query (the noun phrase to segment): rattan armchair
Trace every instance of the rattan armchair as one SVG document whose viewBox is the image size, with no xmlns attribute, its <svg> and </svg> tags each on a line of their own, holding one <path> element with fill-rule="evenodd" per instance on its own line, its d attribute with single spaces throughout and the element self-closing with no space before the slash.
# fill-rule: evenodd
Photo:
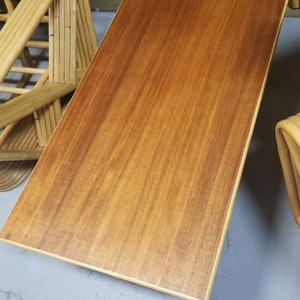
<svg viewBox="0 0 300 300">
<path fill-rule="evenodd" d="M 0 21 L 5 22 L 0 32 L 0 94 L 6 93 L 8 100 L 3 102 L 0 106 L 0 126 L 3 130 L 0 136 L 0 191 L 11 189 L 21 183 L 28 175 L 47 144 L 62 115 L 64 107 L 62 100 L 76 89 L 77 85 L 95 52 L 97 47 L 97 41 L 92 19 L 89 0 L 20 0 L 17 5 L 9 0 L 4 0 L 8 12 L 0 14 Z M 47 49 L 48 61 L 45 68 L 37 66 L 32 58 L 30 49 Z M 48 41 L 31 40 L 36 29 L 40 26 L 41 22 L 48 23 Z M 11 74 L 21 74 L 14 87 L 5 83 Z"/>
</svg>

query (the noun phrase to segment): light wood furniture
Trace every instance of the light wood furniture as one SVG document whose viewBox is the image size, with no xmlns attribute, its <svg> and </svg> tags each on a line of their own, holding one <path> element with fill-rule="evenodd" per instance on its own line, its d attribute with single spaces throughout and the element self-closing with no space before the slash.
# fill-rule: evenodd
<svg viewBox="0 0 300 300">
<path fill-rule="evenodd" d="M 294 9 L 298 9 L 300 6 L 300 1 L 298 0 L 289 0 L 289 6 Z"/>
<path fill-rule="evenodd" d="M 210 293 L 250 139 L 286 4 L 284 0 L 272 2 L 257 0 L 248 1 L 246 6 L 239 1 L 213 0 L 168 1 L 154 0 L 123 0 L 117 14 L 62 119 L 0 235 L 2 240 L 44 253 L 80 265 L 187 299 L 208 299 Z"/>
<path fill-rule="evenodd" d="M 6 128 L 0 137 L 0 191 L 7 190 L 13 188 L 26 178 L 35 163 L 31 160 L 37 160 L 48 142 L 62 115 L 62 108 L 61 99 L 75 89 L 97 48 L 97 42 L 89 4 L 89 0 L 46 0 L 42 1 L 22 0 L 15 8 L 11 1 L 5 0 L 7 11 L 0 19 L 6 22 L 0 33 L 1 46 L 0 51 L 0 82 L 4 81 L 10 73 L 19 73 L 23 74 L 16 86 L 0 85 L 0 92 L 10 93 L 13 100 L 8 101 L 0 106 L 0 128 Z M 29 48 L 49 48 L 49 62 L 45 68 L 35 67 Z M 42 41 L 30 40 L 41 21 L 49 23 L 49 41 Z M 25 86 L 30 78 L 31 82 L 34 75 L 40 77 L 34 82 L 33 89 Z M 24 123 L 21 119 L 26 117 L 27 126 L 23 128 L 16 123 Z M 14 63 L 21 59 L 21 66 Z"/>
<path fill-rule="evenodd" d="M 294 216 L 295 220 L 300 228 L 300 114 L 297 114 L 279 122 L 276 126 L 276 138 L 278 147 L 278 151 L 283 171 L 285 181 L 287 189 L 291 209 Z"/>
<path fill-rule="evenodd" d="M 0 40 L 1 44 L 0 55 L 0 91 L 1 95 L 5 95 L 4 99 L 12 98 L 30 91 L 27 85 L 28 81 L 32 80 L 33 76 L 39 76 L 39 81 L 34 83 L 41 86 L 47 80 L 48 74 L 47 70 L 35 66 L 29 47 L 40 48 L 48 48 L 48 41 L 34 41 L 30 39 L 32 34 L 38 25 L 42 22 L 47 23 L 49 18 L 44 15 L 48 8 L 49 4 L 45 3 L 37 8 L 36 15 L 32 9 L 31 13 L 35 14 L 33 19 L 26 17 L 28 13 L 26 9 L 26 0 L 16 10 L 17 1 L 6 0 L 2 3 L 5 5 L 7 12 L 0 14 L 0 21 L 7 22 L 0 32 Z M 13 188 L 23 181 L 31 172 L 35 162 L 31 160 L 12 160 L 15 156 L 15 150 L 22 151 L 22 157 L 32 157 L 29 152 L 33 151 L 40 154 L 42 150 L 36 137 L 37 135 L 34 122 L 32 116 L 27 117 L 26 120 L 19 120 L 17 114 L 14 123 L 5 123 L 5 128 L 0 137 L 0 191 L 7 190 Z M 19 78 L 14 85 L 3 85 L 11 73 L 16 74 L 20 74 Z M 0 110 L 6 115 L 5 107 L 1 105 Z M 15 65 L 15 61 L 20 62 Z M 15 115 L 13 111 L 9 112 Z"/>
</svg>

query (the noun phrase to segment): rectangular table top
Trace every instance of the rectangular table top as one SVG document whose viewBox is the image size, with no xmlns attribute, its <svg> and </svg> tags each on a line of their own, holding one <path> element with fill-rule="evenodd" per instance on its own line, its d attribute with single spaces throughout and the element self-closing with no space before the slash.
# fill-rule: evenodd
<svg viewBox="0 0 300 300">
<path fill-rule="evenodd" d="M 273 52 L 287 1 L 255 0 L 250 1 L 224 0 L 123 0 L 121 5 L 107 33 L 57 129 L 41 158 L 6 224 L 0 233 L 1 240 L 39 251 L 86 267 L 187 299 L 208 299 L 242 170 Z"/>
</svg>

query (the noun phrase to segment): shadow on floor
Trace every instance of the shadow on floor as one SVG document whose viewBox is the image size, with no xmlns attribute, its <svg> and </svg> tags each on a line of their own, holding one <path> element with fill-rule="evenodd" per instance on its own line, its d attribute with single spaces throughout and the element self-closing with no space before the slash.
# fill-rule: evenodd
<svg viewBox="0 0 300 300">
<path fill-rule="evenodd" d="M 240 185 L 224 245 L 212 293 L 211 300 L 263 300 L 274 299 L 295 300 L 299 299 L 300 287 L 298 281 L 300 274 L 300 257 L 299 253 L 300 241 L 300 233 L 293 219 L 289 206 L 276 144 L 275 133 L 276 122 L 300 112 L 300 41 L 299 37 L 300 19 L 296 18 L 285 18 L 279 39 L 267 82 L 242 176 Z"/>
</svg>

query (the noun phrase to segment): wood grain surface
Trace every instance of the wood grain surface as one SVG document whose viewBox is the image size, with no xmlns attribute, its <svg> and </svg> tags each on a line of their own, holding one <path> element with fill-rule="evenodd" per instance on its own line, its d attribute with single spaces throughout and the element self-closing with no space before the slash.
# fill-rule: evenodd
<svg viewBox="0 0 300 300">
<path fill-rule="evenodd" d="M 205 299 L 209 296 L 243 165 L 275 44 L 287 1 L 256 0 L 248 1 L 226 0 L 174 0 L 170 1 L 152 0 L 123 0 L 117 14 L 57 129 L 1 233 L 1 239 L 121 278 L 187 299 Z"/>
</svg>

